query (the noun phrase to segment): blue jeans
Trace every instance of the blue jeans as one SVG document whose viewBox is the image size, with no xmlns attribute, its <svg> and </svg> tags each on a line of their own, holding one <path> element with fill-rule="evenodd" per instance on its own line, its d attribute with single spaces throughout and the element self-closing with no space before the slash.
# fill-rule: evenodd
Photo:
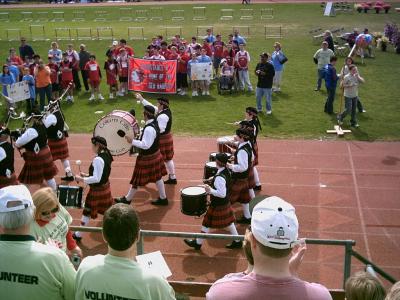
<svg viewBox="0 0 400 300">
<path fill-rule="evenodd" d="M 266 107 L 267 111 L 271 111 L 272 109 L 272 89 L 270 88 L 261 88 L 257 87 L 256 90 L 256 94 L 257 110 L 260 111 L 262 110 L 262 100 L 265 95 L 266 98 Z"/>
<path fill-rule="evenodd" d="M 324 79 L 325 75 L 325 71 L 322 67 L 322 69 L 318 69 L 317 72 L 318 79 L 317 84 L 317 89 L 320 89 L 322 84 L 322 79 Z"/>
<path fill-rule="evenodd" d="M 340 114 L 340 121 L 344 121 L 342 120 L 349 114 L 351 115 L 351 119 L 350 121 L 352 126 L 357 124 L 356 113 L 357 104 L 358 100 L 358 97 L 351 98 L 345 97 L 344 96 L 345 102 L 345 110 L 344 112 Z"/>
<path fill-rule="evenodd" d="M 45 97 L 47 97 L 48 103 L 52 100 L 52 88 L 51 84 L 47 85 L 49 86 L 43 87 L 38 88 L 38 91 L 40 99 L 40 110 L 42 111 L 44 110 L 45 102 Z"/>
<path fill-rule="evenodd" d="M 332 114 L 333 112 L 333 104 L 335 97 L 336 87 L 334 88 L 327 88 L 327 97 L 324 110 L 327 113 Z"/>
</svg>

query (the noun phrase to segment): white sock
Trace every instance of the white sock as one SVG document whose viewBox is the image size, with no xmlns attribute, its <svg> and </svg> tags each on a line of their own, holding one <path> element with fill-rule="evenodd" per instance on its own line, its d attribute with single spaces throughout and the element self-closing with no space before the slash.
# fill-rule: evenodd
<svg viewBox="0 0 400 300">
<path fill-rule="evenodd" d="M 237 229 L 236 228 L 234 224 L 235 223 L 231 223 L 227 228 L 226 226 L 227 231 L 228 229 L 232 236 L 233 235 L 238 235 Z M 234 240 L 238 242 L 241 240 Z"/>
<path fill-rule="evenodd" d="M 138 189 L 136 189 L 131 186 L 126 196 L 125 196 L 128 201 L 132 201 L 133 198 L 137 190 Z"/>
<path fill-rule="evenodd" d="M 258 171 L 256 167 L 253 167 L 254 178 L 255 180 L 256 186 L 260 186 L 261 185 L 260 182 Z"/>
<path fill-rule="evenodd" d="M 70 163 L 68 159 L 66 159 L 62 161 L 65 171 L 67 175 L 68 176 L 73 176 L 72 169 L 71 171 Z"/>
<path fill-rule="evenodd" d="M 202 226 L 201 231 L 203 233 L 207 233 L 209 232 L 209 228 L 204 226 Z M 202 238 L 196 238 L 196 243 L 201 245 L 203 243 L 204 239 Z"/>
<path fill-rule="evenodd" d="M 88 222 L 89 224 L 90 218 L 89 216 L 88 216 L 82 215 L 81 220 L 81 226 L 87 226 Z M 81 232 L 77 231 L 75 232 L 75 236 L 79 237 L 83 237 L 82 236 Z"/>
<path fill-rule="evenodd" d="M 252 217 L 251 216 L 249 209 L 249 205 L 247 202 L 246 204 L 242 204 L 243 213 L 244 217 L 248 219 Z"/>
<path fill-rule="evenodd" d="M 169 176 L 169 178 L 174 179 L 176 179 L 175 173 L 175 169 L 173 160 L 170 160 L 166 162 L 165 163 Z"/>
<path fill-rule="evenodd" d="M 47 180 L 47 185 L 53 189 L 55 191 L 57 191 L 57 186 L 56 182 L 54 178 L 53 178 L 49 180 Z"/>
<path fill-rule="evenodd" d="M 162 179 L 161 179 L 156 182 L 156 185 L 159 192 L 159 195 L 160 199 L 165 199 L 167 198 L 166 195 L 164 183 Z"/>
<path fill-rule="evenodd" d="M 249 193 L 251 200 L 254 199 L 255 195 L 255 193 L 253 189 L 249 189 Z"/>
</svg>

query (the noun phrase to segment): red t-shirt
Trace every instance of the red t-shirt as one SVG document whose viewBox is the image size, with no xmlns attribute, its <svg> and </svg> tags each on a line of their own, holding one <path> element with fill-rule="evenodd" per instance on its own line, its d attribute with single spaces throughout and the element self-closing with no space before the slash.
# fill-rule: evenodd
<svg viewBox="0 0 400 300">
<path fill-rule="evenodd" d="M 95 61 L 88 61 L 86 64 L 84 69 L 87 71 L 89 80 L 92 81 L 100 81 L 101 76 L 100 73 L 100 69 L 98 63 Z"/>
<path fill-rule="evenodd" d="M 9 57 L 10 60 L 13 65 L 15 65 L 19 66 L 23 65 L 23 61 L 19 56 L 15 56 L 13 57 Z"/>
<path fill-rule="evenodd" d="M 213 44 L 214 53 L 214 57 L 221 58 L 223 57 L 223 50 L 224 52 L 223 48 L 225 44 L 223 43 L 225 42 L 219 41 L 215 41 Z"/>
<path fill-rule="evenodd" d="M 186 53 L 180 55 L 182 61 L 179 61 L 178 59 L 177 68 L 177 73 L 187 73 L 187 64 L 190 59 L 190 56 Z"/>
<path fill-rule="evenodd" d="M 170 57 L 171 51 L 168 49 L 160 49 L 159 54 L 163 56 L 165 56 L 163 57 L 167 60 L 171 59 L 168 57 Z"/>
<path fill-rule="evenodd" d="M 229 66 L 233 66 L 234 64 L 235 52 L 233 49 L 230 54 L 228 50 L 224 50 L 222 55 L 223 56 L 221 57 L 226 59 Z"/>
<path fill-rule="evenodd" d="M 121 46 L 117 47 L 115 51 L 116 55 L 119 55 L 120 52 L 118 51 L 122 48 L 124 48 L 125 49 L 128 56 L 134 56 L 134 52 L 133 48 L 127 45 L 123 46 L 123 47 Z"/>
<path fill-rule="evenodd" d="M 169 55 L 168 60 L 176 60 L 178 58 L 179 54 L 177 53 L 175 53 L 175 54 L 171 52 Z"/>
<path fill-rule="evenodd" d="M 211 48 L 209 44 L 203 44 L 201 48 L 201 49 L 205 49 L 206 51 L 206 55 L 210 57 L 212 56 L 212 52 Z"/>
<path fill-rule="evenodd" d="M 239 68 L 242 69 L 247 69 L 248 67 L 248 60 L 247 51 L 243 51 L 243 53 L 242 53 L 239 51 L 237 55 L 238 55 L 237 62 Z"/>
<path fill-rule="evenodd" d="M 129 61 L 128 57 L 123 57 L 121 56 L 117 58 L 118 65 L 118 69 L 120 72 L 119 76 L 120 75 L 122 77 L 128 77 L 128 71 Z"/>
<path fill-rule="evenodd" d="M 46 65 L 50 68 L 51 72 L 50 75 L 51 83 L 57 83 L 58 81 L 58 74 L 59 68 L 57 64 L 53 63 L 50 63 Z"/>
<path fill-rule="evenodd" d="M 62 61 L 60 64 L 61 74 L 61 80 L 65 82 L 69 82 L 73 80 L 72 70 L 73 68 L 73 63 L 69 61 L 65 62 L 66 61 Z"/>
</svg>

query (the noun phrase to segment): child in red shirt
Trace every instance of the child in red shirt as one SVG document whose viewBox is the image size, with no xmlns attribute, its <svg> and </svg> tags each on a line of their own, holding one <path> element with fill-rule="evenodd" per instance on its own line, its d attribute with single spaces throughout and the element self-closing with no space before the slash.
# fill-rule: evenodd
<svg viewBox="0 0 400 300">
<path fill-rule="evenodd" d="M 53 57 L 52 55 L 48 55 L 48 62 L 47 66 L 49 67 L 51 72 L 50 75 L 51 82 L 52 86 L 52 97 L 53 99 L 57 99 L 59 96 L 60 87 L 59 82 L 59 69 L 58 65 L 54 62 Z"/>
<path fill-rule="evenodd" d="M 119 52 L 119 54 L 116 60 L 117 60 L 118 64 L 118 71 L 120 84 L 120 88 L 117 94 L 119 96 L 124 96 L 126 91 L 127 95 L 128 93 L 128 79 L 129 61 L 129 57 L 125 48 L 121 48 Z"/>
<path fill-rule="evenodd" d="M 68 55 L 65 51 L 63 54 L 63 59 L 60 63 L 61 77 L 61 89 L 65 90 L 70 84 L 73 87 L 73 76 L 72 72 L 73 68 L 73 64 L 69 59 Z M 72 103 L 73 103 L 74 100 L 73 95 L 73 88 L 71 88 L 70 88 L 67 93 L 67 97 L 66 98 L 67 102 Z"/>
<path fill-rule="evenodd" d="M 186 95 L 187 87 L 188 89 L 187 72 L 187 64 L 190 59 L 191 59 L 184 46 L 179 47 L 179 53 L 177 61 L 178 61 L 177 66 L 177 84 L 178 94 L 184 96 L 182 95 Z"/>
<path fill-rule="evenodd" d="M 91 96 L 88 101 L 92 101 L 95 100 L 95 93 L 99 94 L 98 95 L 98 99 L 100 100 L 104 100 L 104 98 L 101 94 L 99 90 L 100 83 L 101 79 L 101 72 L 98 63 L 97 64 L 95 55 L 90 55 L 90 59 L 86 64 L 84 68 L 87 72 L 89 80 L 89 83 L 91 87 Z"/>
<path fill-rule="evenodd" d="M 105 62 L 104 66 L 104 70 L 106 71 L 107 84 L 109 85 L 110 93 L 109 98 L 113 100 L 116 96 L 116 92 L 118 91 L 118 84 L 117 80 L 118 72 L 118 62 L 114 59 L 112 54 L 108 54 L 108 58 Z"/>
</svg>

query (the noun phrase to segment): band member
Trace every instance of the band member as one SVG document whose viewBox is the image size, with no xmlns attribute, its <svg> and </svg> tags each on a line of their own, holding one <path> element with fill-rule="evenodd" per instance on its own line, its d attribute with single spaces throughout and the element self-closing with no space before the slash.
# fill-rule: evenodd
<svg viewBox="0 0 400 300">
<path fill-rule="evenodd" d="M 239 235 L 234 224 L 235 219 L 228 196 L 229 195 L 228 191 L 231 179 L 230 171 L 226 167 L 228 160 L 228 156 L 224 153 L 217 153 L 216 158 L 216 165 L 218 169 L 217 173 L 212 180 L 210 185 L 205 186 L 206 191 L 210 196 L 210 204 L 203 219 L 201 233 L 208 233 L 210 228 L 227 228 L 232 235 Z M 195 239 L 185 239 L 184 242 L 189 246 L 197 250 L 201 248 L 203 241 L 200 237 Z M 241 248 L 243 243 L 239 240 L 235 240 L 226 246 L 227 249 Z"/>
<path fill-rule="evenodd" d="M 47 138 L 46 129 L 41 120 L 42 116 L 38 110 L 34 108 L 32 117 L 33 121 L 33 125 L 29 128 L 16 140 L 15 145 L 18 148 L 24 148 L 25 150 L 23 157 L 25 162 L 18 179 L 21 183 L 28 184 L 42 184 L 44 180 L 46 181 L 48 186 L 54 190 L 58 189 L 54 177 L 59 171 L 54 163 L 50 150 L 47 144 Z"/>
<path fill-rule="evenodd" d="M 66 132 L 64 129 L 65 121 L 64 116 L 60 109 L 55 111 L 47 114 L 43 119 L 43 123 L 46 128 L 46 131 L 48 139 L 48 145 L 50 149 L 52 155 L 53 161 L 61 160 L 65 170 L 66 176 L 61 178 L 61 180 L 66 181 L 73 181 L 74 179 L 69 160 L 68 161 L 69 154 L 68 145 L 66 137 Z"/>
<path fill-rule="evenodd" d="M 254 198 L 254 192 L 251 181 L 255 179 L 251 179 L 252 175 L 252 169 L 253 151 L 250 142 L 252 138 L 252 132 L 246 129 L 240 128 L 236 130 L 235 140 L 239 142 L 238 149 L 234 155 L 234 164 L 228 163 L 227 167 L 232 170 L 232 178 L 233 180 L 229 198 L 232 204 L 238 202 L 242 204 L 243 212 L 243 217 L 237 221 L 237 223 L 246 224 L 250 224 L 251 218 L 249 210 L 249 203 L 252 198 Z"/>
<path fill-rule="evenodd" d="M 149 105 L 154 107 L 156 112 L 156 120 L 158 124 L 160 131 L 160 138 L 159 143 L 160 147 L 160 151 L 163 157 L 169 177 L 168 180 L 164 181 L 164 184 L 177 184 L 177 180 L 175 174 L 175 168 L 173 160 L 174 153 L 173 138 L 171 131 L 172 125 L 172 113 L 169 107 L 169 100 L 163 97 L 157 98 L 158 102 L 157 106 L 152 105 L 151 103 L 143 98 L 141 94 L 137 93 L 136 98 L 141 101 L 144 106 Z"/>
<path fill-rule="evenodd" d="M 4 188 L 4 187 L 12 185 L 18 185 L 18 181 L 15 173 L 14 166 L 14 149 L 12 145 L 8 140 L 10 136 L 10 132 L 8 128 L 0 126 L 0 188 Z"/>
<path fill-rule="evenodd" d="M 155 182 L 159 193 L 159 198 L 150 202 L 154 205 L 168 205 L 168 200 L 166 196 L 164 183 L 162 177 L 167 174 L 167 173 L 159 147 L 160 131 L 158 124 L 155 119 L 155 108 L 147 104 L 144 108 L 144 114 L 145 126 L 139 140 L 135 140 L 131 137 L 125 136 L 127 141 L 140 150 L 136 162 L 133 174 L 130 182 L 131 187 L 126 196 L 114 199 L 118 203 L 130 204 L 139 186 L 144 186 L 151 182 Z"/>
<path fill-rule="evenodd" d="M 109 178 L 111 171 L 111 166 L 113 159 L 110 152 L 107 147 L 107 142 L 103 137 L 97 136 L 91 137 L 92 150 L 96 155 L 89 168 L 89 174 L 82 173 L 78 176 L 74 176 L 77 182 L 83 182 L 89 185 L 90 189 L 86 197 L 85 204 L 81 221 L 81 226 L 86 226 L 89 222 L 90 218 L 96 219 L 98 214 L 103 214 L 113 203 L 113 199 L 111 193 Z M 82 238 L 82 234 L 78 230 L 73 234 L 73 238 L 79 242 Z"/>
</svg>

